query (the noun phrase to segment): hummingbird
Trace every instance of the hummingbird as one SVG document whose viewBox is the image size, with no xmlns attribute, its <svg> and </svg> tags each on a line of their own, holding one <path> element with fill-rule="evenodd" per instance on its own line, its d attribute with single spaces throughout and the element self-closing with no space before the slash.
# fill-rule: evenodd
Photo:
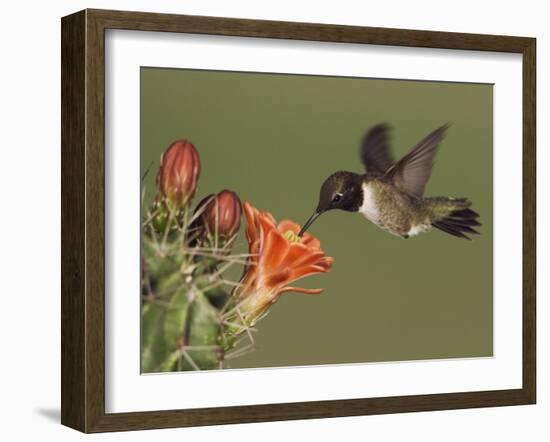
<svg viewBox="0 0 550 442">
<path fill-rule="evenodd" d="M 329 176 L 321 186 L 317 208 L 303 226 L 298 236 L 302 236 L 305 232 L 321 214 L 334 209 L 360 213 L 371 222 L 387 232 L 405 239 L 435 228 L 453 236 L 470 240 L 469 234 L 480 234 L 474 228 L 481 225 L 477 219 L 480 215 L 470 208 L 472 204 L 470 199 L 439 196 L 433 197 L 424 197 L 425 188 L 432 171 L 434 158 L 440 144 L 449 126 L 445 125 L 433 131 L 412 148 L 399 161 L 394 161 L 390 152 L 390 130 L 388 124 L 377 124 L 367 131 L 360 145 L 360 158 L 367 172 L 360 174 L 348 171 L 338 171 Z"/>
</svg>

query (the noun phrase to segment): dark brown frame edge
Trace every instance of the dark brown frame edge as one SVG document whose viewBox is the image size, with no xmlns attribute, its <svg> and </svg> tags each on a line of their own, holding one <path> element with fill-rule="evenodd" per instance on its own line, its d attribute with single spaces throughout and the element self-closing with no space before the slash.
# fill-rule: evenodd
<svg viewBox="0 0 550 442">
<path fill-rule="evenodd" d="M 61 423 L 84 432 L 99 432 L 300 419 L 528 404 L 536 402 L 536 316 L 535 293 L 536 269 L 535 171 L 536 89 L 536 42 L 533 38 L 286 22 L 99 10 L 86 10 L 62 18 L 62 341 L 62 394 Z M 523 57 L 523 371 L 523 385 L 521 389 L 309 402 L 110 414 L 105 413 L 104 215 L 105 188 L 104 181 L 105 128 L 104 123 L 104 37 L 106 29 L 118 29 L 206 34 L 433 48 L 521 53 Z"/>
</svg>

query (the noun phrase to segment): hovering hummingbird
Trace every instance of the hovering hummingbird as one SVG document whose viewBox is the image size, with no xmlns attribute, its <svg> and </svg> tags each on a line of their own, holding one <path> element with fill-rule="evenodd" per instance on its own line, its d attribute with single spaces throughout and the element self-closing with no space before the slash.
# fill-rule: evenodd
<svg viewBox="0 0 550 442">
<path fill-rule="evenodd" d="M 360 213 L 380 228 L 392 234 L 405 238 L 436 228 L 451 235 L 469 240 L 468 234 L 480 234 L 473 228 L 481 225 L 478 221 L 479 214 L 470 209 L 471 203 L 467 198 L 439 197 L 423 197 L 425 188 L 430 177 L 436 152 L 448 126 L 442 126 L 428 135 L 397 162 L 392 161 L 389 143 L 389 127 L 383 123 L 371 128 L 363 138 L 360 148 L 360 158 L 366 169 L 366 174 L 359 174 L 347 171 L 338 171 L 328 177 L 321 186 L 318 205 L 316 210 L 303 226 L 299 234 L 300 237 L 322 213 L 334 209 Z"/>
</svg>

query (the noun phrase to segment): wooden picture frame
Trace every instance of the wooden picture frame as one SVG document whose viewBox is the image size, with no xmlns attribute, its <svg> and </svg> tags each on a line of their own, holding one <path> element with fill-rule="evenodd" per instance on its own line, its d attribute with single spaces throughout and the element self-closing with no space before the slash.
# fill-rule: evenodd
<svg viewBox="0 0 550 442">
<path fill-rule="evenodd" d="M 84 432 L 99 432 L 331 417 L 528 404 L 535 403 L 536 394 L 535 305 L 536 256 L 535 121 L 535 65 L 536 43 L 534 38 L 300 23 L 99 10 L 86 10 L 62 18 L 62 404 L 61 419 L 63 424 Z M 517 53 L 523 56 L 523 373 L 523 386 L 519 389 L 290 403 L 108 414 L 105 410 L 105 196 L 105 29 L 116 29 L 316 41 Z"/>
</svg>

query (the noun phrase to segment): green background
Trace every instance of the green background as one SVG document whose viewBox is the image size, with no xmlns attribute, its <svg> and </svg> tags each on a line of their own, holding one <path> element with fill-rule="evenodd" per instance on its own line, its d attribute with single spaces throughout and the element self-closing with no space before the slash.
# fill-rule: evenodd
<svg viewBox="0 0 550 442">
<path fill-rule="evenodd" d="M 322 295 L 285 294 L 257 326 L 256 351 L 228 363 L 233 368 L 492 356 L 493 347 L 492 246 L 492 131 L 493 85 L 333 77 L 141 68 L 141 161 L 142 173 L 151 168 L 144 183 L 149 201 L 153 196 L 155 176 L 160 154 L 176 139 L 187 138 L 195 144 L 201 155 L 202 171 L 196 201 L 208 194 L 228 187 L 260 209 L 271 211 L 276 219 L 289 218 L 303 224 L 316 206 L 320 183 L 335 170 L 362 171 L 357 146 L 366 129 L 379 122 L 388 122 L 393 128 L 394 154 L 399 156 L 435 128 L 450 121 L 451 126 L 439 152 L 426 196 L 468 196 L 481 216 L 481 235 L 468 242 L 435 230 L 406 241 L 382 231 L 358 214 L 335 211 L 323 215 L 309 231 L 319 237 L 327 254 L 336 258 L 331 272 L 301 281 L 301 286 L 326 288 Z M 239 248 L 245 247 L 244 233 L 240 238 Z"/>
</svg>

